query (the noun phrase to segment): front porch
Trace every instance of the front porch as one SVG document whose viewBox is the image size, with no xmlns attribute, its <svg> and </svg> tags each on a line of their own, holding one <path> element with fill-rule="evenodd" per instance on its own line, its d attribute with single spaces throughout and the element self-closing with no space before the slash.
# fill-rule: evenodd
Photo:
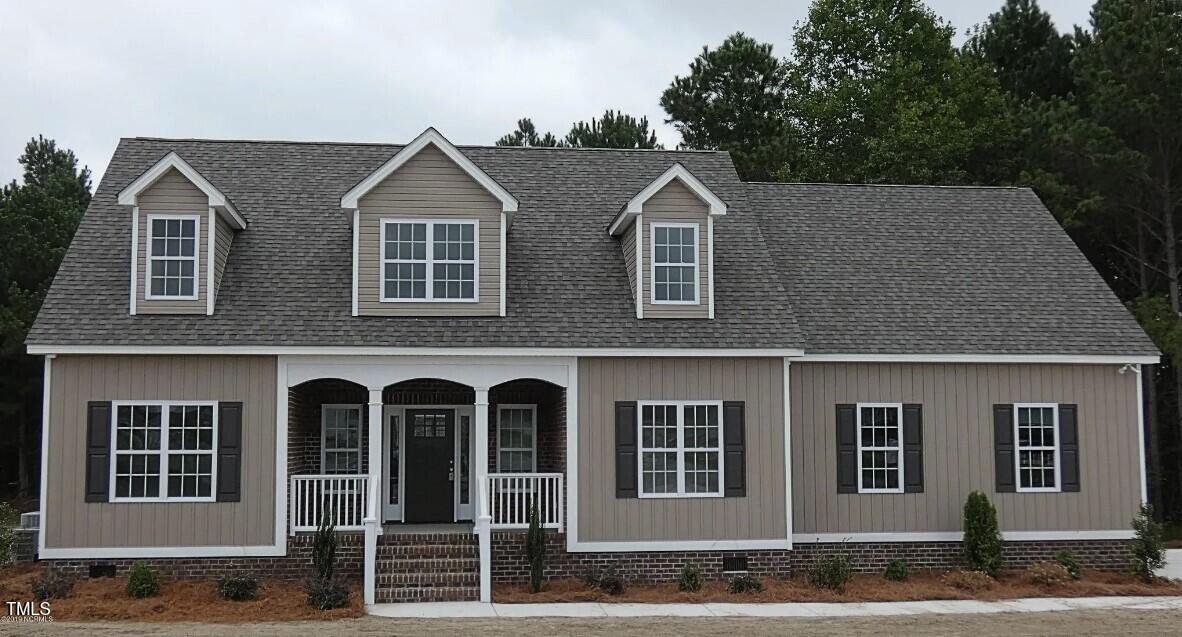
<svg viewBox="0 0 1182 637">
<path fill-rule="evenodd" d="M 389 549 L 403 538 L 475 536 L 472 548 L 479 551 L 479 598 L 490 596 L 491 530 L 528 528 L 530 507 L 537 505 L 541 525 L 562 533 L 565 521 L 566 422 L 572 410 L 568 388 L 574 361 L 554 360 L 522 365 L 519 359 L 492 366 L 485 361 L 458 364 L 452 359 L 413 361 L 398 359 L 378 362 L 371 356 L 358 363 L 309 359 L 282 361 L 281 377 L 287 376 L 287 531 L 289 535 L 313 532 L 326 514 L 340 531 L 365 531 L 365 601 L 406 597 L 405 591 L 387 591 L 387 584 L 407 581 L 386 572 L 404 570 L 407 565 L 392 564 Z M 441 580 L 463 579 L 460 573 L 445 573 Z"/>
</svg>

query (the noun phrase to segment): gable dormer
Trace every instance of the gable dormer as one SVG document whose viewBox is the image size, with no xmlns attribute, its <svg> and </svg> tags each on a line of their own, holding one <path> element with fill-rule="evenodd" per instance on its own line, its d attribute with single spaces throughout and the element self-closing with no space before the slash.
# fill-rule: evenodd
<svg viewBox="0 0 1182 637">
<path fill-rule="evenodd" d="M 223 193 L 177 154 L 171 152 L 119 193 L 118 204 L 131 207 L 130 314 L 213 314 L 217 292 L 235 233 L 246 228 L 246 222 Z"/>
<path fill-rule="evenodd" d="M 714 318 L 714 294 L 713 251 L 714 217 L 726 215 L 727 205 L 678 162 L 631 199 L 609 227 L 609 234 L 620 237 L 638 318 Z"/>
<path fill-rule="evenodd" d="M 429 128 L 343 196 L 341 205 L 351 216 L 353 228 L 353 316 L 504 316 L 506 312 L 505 283 L 506 235 L 518 201 L 433 128 Z"/>
</svg>

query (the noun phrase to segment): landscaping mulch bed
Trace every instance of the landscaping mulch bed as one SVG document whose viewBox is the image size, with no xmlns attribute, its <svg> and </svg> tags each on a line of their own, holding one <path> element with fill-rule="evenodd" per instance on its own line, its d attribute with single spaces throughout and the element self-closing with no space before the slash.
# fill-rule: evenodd
<svg viewBox="0 0 1182 637">
<path fill-rule="evenodd" d="M 1182 595 L 1182 582 L 1160 580 L 1146 584 L 1129 575 L 1099 572 L 1085 572 L 1080 580 L 1050 587 L 1046 587 L 1027 582 L 1021 573 L 1004 574 L 988 589 L 976 592 L 967 592 L 948 585 L 942 579 L 943 573 L 924 572 L 913 574 L 908 580 L 901 582 L 888 580 L 878 575 L 855 575 L 840 592 L 814 587 L 803 579 L 783 580 L 763 579 L 764 592 L 732 594 L 727 591 L 725 582 L 706 582 L 701 591 L 693 593 L 679 591 L 676 583 L 650 585 L 630 584 L 622 594 L 613 595 L 591 588 L 581 580 L 572 578 L 547 582 L 539 593 L 530 592 L 528 585 L 498 585 L 493 592 L 494 601 L 501 603 L 598 602 L 662 603 L 747 602 L 870 602 L 974 599 L 987 601 L 1034 597 L 1151 596 Z"/>
<path fill-rule="evenodd" d="M 237 623 L 246 622 L 309 620 L 324 620 L 364 616 L 360 592 L 355 590 L 350 593 L 350 606 L 322 612 L 307 605 L 307 596 L 300 583 L 261 580 L 258 598 L 247 601 L 231 601 L 223 599 L 216 591 L 216 580 L 173 581 L 161 579 L 159 596 L 140 599 L 130 598 L 126 592 L 127 578 L 78 578 L 70 598 L 49 600 L 53 618 L 58 621 L 116 621 Z M 0 600 L 33 601 L 32 580 L 41 571 L 39 566 L 26 566 L 0 570 Z M 0 605 L 0 616 L 7 614 L 6 605 Z"/>
</svg>

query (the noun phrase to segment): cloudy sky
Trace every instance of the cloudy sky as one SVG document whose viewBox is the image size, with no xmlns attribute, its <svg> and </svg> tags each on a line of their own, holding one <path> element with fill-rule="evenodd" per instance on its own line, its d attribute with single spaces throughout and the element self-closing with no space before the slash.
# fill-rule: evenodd
<svg viewBox="0 0 1182 637">
<path fill-rule="evenodd" d="M 117 1 L 62 3 L 45 0 L 0 0 L 0 183 L 20 176 L 16 159 L 30 137 L 42 134 L 75 151 L 94 172 L 96 185 L 120 136 L 135 136 L 405 142 L 432 124 L 457 144 L 488 144 L 514 128 L 516 119 L 529 115 L 540 128 L 564 135 L 573 121 L 589 119 L 609 107 L 648 117 L 666 147 L 677 145 L 677 133 L 664 123 L 658 95 L 706 44 L 713 47 L 739 29 L 774 45 L 778 54 L 789 54 L 792 26 L 807 14 L 805 0 L 734 1 L 702 0 L 671 2 L 620 1 L 350 2 L 282 1 L 123 2 Z M 960 31 L 984 19 L 1002 0 L 928 0 L 930 6 Z M 1090 3 L 1086 0 L 1041 0 L 1062 31 L 1086 22 Z"/>
</svg>

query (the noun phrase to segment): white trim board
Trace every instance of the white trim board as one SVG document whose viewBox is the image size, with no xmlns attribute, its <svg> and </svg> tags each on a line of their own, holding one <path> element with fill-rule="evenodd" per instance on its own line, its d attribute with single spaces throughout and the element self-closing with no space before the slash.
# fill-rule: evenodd
<svg viewBox="0 0 1182 637">
<path fill-rule="evenodd" d="M 674 163 L 670 168 L 630 199 L 611 224 L 608 231 L 609 235 L 616 236 L 630 225 L 643 211 L 643 206 L 648 200 L 676 178 L 708 206 L 710 216 L 719 216 L 727 214 L 727 204 L 724 202 L 680 163 Z"/>
<path fill-rule="evenodd" d="M 286 555 L 286 544 L 278 546 L 202 546 L 180 547 L 122 547 L 66 548 L 41 548 L 38 556 L 42 559 L 110 559 L 133 558 L 190 558 L 223 557 L 276 556 Z"/>
<path fill-rule="evenodd" d="M 797 362 L 840 362 L 863 363 L 967 363 L 1062 364 L 1155 364 L 1161 360 L 1159 355 L 1067 355 L 1045 354 L 806 354 L 793 360 Z"/>
<path fill-rule="evenodd" d="M 882 532 L 860 533 L 798 533 L 793 535 L 793 542 L 802 544 L 819 543 L 880 543 L 903 542 L 960 542 L 963 538 L 963 532 Z M 1004 541 L 1054 541 L 1077 540 L 1114 540 L 1131 539 L 1134 535 L 1132 530 L 1119 529 L 1113 530 L 1060 531 L 1003 531 L 1002 536 Z"/>
<path fill-rule="evenodd" d="M 171 170 L 175 169 L 207 196 L 209 206 L 215 208 L 230 222 L 240 230 L 247 228 L 247 222 L 238 212 L 223 192 L 218 189 L 202 175 L 175 152 L 170 152 L 137 178 L 117 195 L 118 205 L 137 206 L 138 195 L 150 187 Z"/>
<path fill-rule="evenodd" d="M 792 548 L 792 540 L 786 539 L 713 540 L 665 541 L 635 541 L 571 542 L 568 535 L 567 552 L 642 552 L 709 551 L 770 550 L 788 550 Z"/>
<path fill-rule="evenodd" d="M 685 348 L 642 348 L 480 347 L 318 346 L 229 345 L 225 346 L 200 345 L 196 346 L 152 345 L 53 345 L 28 345 L 27 353 L 31 355 L 66 354 L 145 354 L 280 355 L 378 356 L 519 356 L 542 357 L 550 356 L 621 357 L 698 357 L 703 358 L 726 357 L 796 357 L 802 355 L 802 350 L 787 348 Z"/>
</svg>

